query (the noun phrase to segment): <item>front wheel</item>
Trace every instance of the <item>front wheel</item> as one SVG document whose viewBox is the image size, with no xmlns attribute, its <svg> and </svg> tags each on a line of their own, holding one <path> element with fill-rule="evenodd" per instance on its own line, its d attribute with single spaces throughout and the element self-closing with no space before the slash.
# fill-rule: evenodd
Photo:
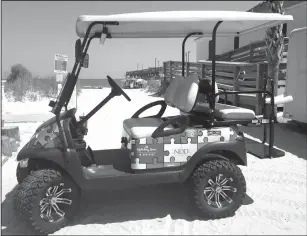
<svg viewBox="0 0 307 236">
<path fill-rule="evenodd" d="M 193 202 L 201 215 L 213 219 L 224 218 L 233 215 L 237 209 L 241 206 L 246 192 L 246 181 L 239 167 L 229 161 L 221 160 L 213 160 L 205 163 L 197 168 L 191 177 L 189 181 L 192 193 Z"/>
<path fill-rule="evenodd" d="M 25 225 L 35 233 L 47 235 L 53 233 L 66 225 L 74 216 L 79 205 L 80 192 L 79 189 L 69 177 L 60 173 L 59 171 L 47 169 L 40 170 L 31 172 L 27 178 L 20 184 L 15 197 L 15 211 Z"/>
</svg>

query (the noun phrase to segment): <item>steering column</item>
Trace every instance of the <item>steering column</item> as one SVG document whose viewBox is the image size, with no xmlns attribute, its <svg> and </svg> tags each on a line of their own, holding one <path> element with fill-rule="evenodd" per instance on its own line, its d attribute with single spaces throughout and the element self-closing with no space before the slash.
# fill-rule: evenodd
<svg viewBox="0 0 307 236">
<path fill-rule="evenodd" d="M 113 98 L 113 97 L 122 95 L 129 101 L 131 101 L 130 97 L 123 91 L 113 79 L 109 76 L 107 76 L 108 82 L 111 87 L 111 93 L 102 101 L 92 110 L 78 122 L 78 126 L 82 126 L 85 123 L 100 109 Z"/>
</svg>

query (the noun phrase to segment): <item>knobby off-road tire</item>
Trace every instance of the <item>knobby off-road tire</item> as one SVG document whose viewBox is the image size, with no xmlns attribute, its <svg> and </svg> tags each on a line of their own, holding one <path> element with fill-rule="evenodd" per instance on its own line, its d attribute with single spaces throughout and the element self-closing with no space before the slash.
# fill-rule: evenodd
<svg viewBox="0 0 307 236">
<path fill-rule="evenodd" d="M 27 227 L 35 234 L 45 235 L 53 233 L 66 225 L 71 221 L 76 214 L 79 206 L 80 190 L 70 178 L 66 175 L 62 174 L 58 171 L 50 169 L 42 169 L 30 173 L 19 186 L 16 192 L 14 206 L 16 214 L 25 225 Z M 51 218 L 49 216 L 50 211 L 53 222 L 50 222 Z M 65 212 L 65 216 L 61 218 L 62 213 Z M 59 197 L 51 197 L 52 194 Z M 50 204 L 46 204 L 49 200 L 50 198 Z"/>
<path fill-rule="evenodd" d="M 211 219 L 216 219 L 228 217 L 234 215 L 235 211 L 241 206 L 246 192 L 246 181 L 239 167 L 229 161 L 221 160 L 214 160 L 203 164 L 196 169 L 188 182 L 192 196 L 192 202 L 199 214 L 204 217 Z M 225 199 L 225 193 L 227 196 Z"/>
</svg>

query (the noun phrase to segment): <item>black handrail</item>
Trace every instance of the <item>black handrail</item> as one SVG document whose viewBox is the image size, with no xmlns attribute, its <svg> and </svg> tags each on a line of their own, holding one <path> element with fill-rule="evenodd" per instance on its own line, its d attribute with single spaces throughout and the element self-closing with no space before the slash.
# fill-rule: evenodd
<svg viewBox="0 0 307 236">
<path fill-rule="evenodd" d="M 189 33 L 188 36 L 187 34 L 182 43 L 182 76 L 184 76 L 184 72 L 185 68 L 184 70 L 185 59 L 184 56 L 185 58 L 185 43 L 188 38 L 193 35 L 201 35 L 204 33 L 200 32 L 191 32 L 193 33 Z"/>
</svg>

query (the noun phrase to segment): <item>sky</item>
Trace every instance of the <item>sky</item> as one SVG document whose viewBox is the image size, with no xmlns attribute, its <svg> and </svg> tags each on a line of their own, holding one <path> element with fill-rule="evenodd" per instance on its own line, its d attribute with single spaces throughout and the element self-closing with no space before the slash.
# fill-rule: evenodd
<svg viewBox="0 0 307 236">
<path fill-rule="evenodd" d="M 10 67 L 15 64 L 20 63 L 27 67 L 31 72 L 42 76 L 53 75 L 55 54 L 62 54 L 68 56 L 68 71 L 72 70 L 74 55 L 74 47 L 77 36 L 75 32 L 75 26 L 76 20 L 79 15 L 87 15 L 91 14 L 100 15 L 152 11 L 189 10 L 223 10 L 246 11 L 260 2 L 258 1 L 139 1 L 18 1 L 2 1 L 2 73 L 6 73 L 10 71 Z M 114 78 L 124 78 L 125 72 L 137 69 L 137 64 L 139 64 L 139 69 L 143 68 L 154 67 L 156 57 L 161 67 L 163 61 L 173 60 L 177 61 L 181 61 L 181 49 L 182 39 L 112 39 L 105 42 L 103 46 L 99 44 L 98 40 L 93 40 L 88 51 L 89 57 L 89 68 L 81 70 L 79 78 L 105 78 L 107 74 Z M 190 61 L 196 61 L 196 45 L 193 39 L 189 39 L 186 44 L 186 51 L 191 51 L 190 56 Z"/>
</svg>

